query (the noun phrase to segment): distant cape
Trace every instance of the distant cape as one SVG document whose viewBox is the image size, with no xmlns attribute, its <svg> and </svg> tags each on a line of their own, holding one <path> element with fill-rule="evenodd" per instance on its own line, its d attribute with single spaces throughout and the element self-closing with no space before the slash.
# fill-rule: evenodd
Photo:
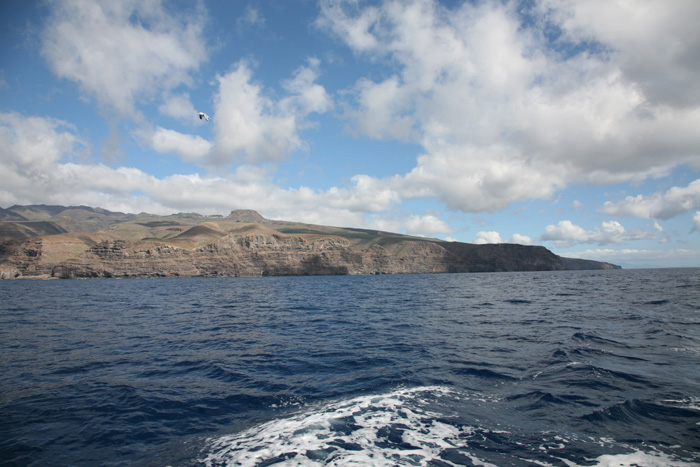
<svg viewBox="0 0 700 467">
<path fill-rule="evenodd" d="M 182 213 L 166 216 L 147 214 L 128 214 L 84 206 L 63 206 L 31 205 L 0 209 L 0 279 L 40 278 L 214 277 L 304 275 L 345 275 L 576 270 L 581 269 L 620 269 L 611 263 L 561 257 L 541 246 L 510 244 L 473 244 L 418 237 L 366 229 L 335 227 L 266 219 L 254 210 L 234 210 L 227 216 L 205 216 L 195 213 Z"/>
</svg>

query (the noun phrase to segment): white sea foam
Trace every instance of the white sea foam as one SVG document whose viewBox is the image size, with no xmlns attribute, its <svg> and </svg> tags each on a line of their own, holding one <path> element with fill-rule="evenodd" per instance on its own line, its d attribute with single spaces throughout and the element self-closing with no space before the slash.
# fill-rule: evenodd
<svg viewBox="0 0 700 467">
<path fill-rule="evenodd" d="M 690 397 L 683 399 L 667 399 L 662 402 L 673 404 L 675 406 L 681 407 L 686 409 L 700 411 L 700 398 L 694 397 Z"/>
<path fill-rule="evenodd" d="M 685 353 L 689 353 L 693 354 L 700 355 L 700 348 L 696 347 L 678 347 L 670 349 L 675 352 Z"/>
<path fill-rule="evenodd" d="M 211 467 L 299 466 L 427 466 L 436 460 L 442 465 L 455 466 L 469 464 L 486 467 L 495 467 L 491 460 L 482 458 L 467 449 L 468 441 L 498 434 L 510 435 L 509 431 L 488 429 L 481 426 L 467 426 L 453 419 L 450 414 L 437 412 L 441 400 L 477 400 L 478 396 L 460 393 L 444 387 L 435 386 L 396 390 L 388 394 L 363 396 L 343 401 L 308 407 L 304 411 L 282 419 L 276 419 L 236 434 L 209 440 L 201 463 Z M 556 459 L 570 467 L 688 467 L 700 465 L 676 460 L 664 453 L 639 451 L 624 454 L 606 455 L 586 460 L 583 465 L 553 454 L 580 440 L 553 434 L 528 447 L 516 440 L 512 442 L 530 453 L 546 453 L 545 459 L 534 459 L 517 456 L 522 461 L 545 467 L 552 467 L 551 460 Z M 617 444 L 613 439 L 588 440 L 601 446 L 612 446 Z M 457 456 L 444 455 L 449 452 L 457 452 Z"/>
<path fill-rule="evenodd" d="M 591 467 L 698 467 L 700 464 L 682 461 L 677 460 L 666 454 L 657 452 L 647 452 L 637 451 L 632 453 L 611 455 L 603 455 L 590 461 L 598 463 L 593 466 L 589 463 L 585 465 Z M 569 467 L 580 467 L 579 465 L 562 459 Z"/>
<path fill-rule="evenodd" d="M 202 461 L 206 466 L 234 466 L 251 467 L 274 460 L 278 466 L 316 466 L 320 465 L 339 466 L 365 466 L 426 465 L 446 449 L 461 446 L 460 438 L 471 434 L 472 428 L 441 421 L 446 416 L 428 410 L 429 399 L 452 392 L 444 387 L 423 387 L 399 390 L 383 395 L 363 396 L 314 408 L 310 411 L 279 420 L 275 420 L 234 435 L 212 440 L 208 453 Z M 463 452 L 475 464 L 487 467 L 494 465 Z M 443 459 L 447 465 L 457 465 Z"/>
</svg>

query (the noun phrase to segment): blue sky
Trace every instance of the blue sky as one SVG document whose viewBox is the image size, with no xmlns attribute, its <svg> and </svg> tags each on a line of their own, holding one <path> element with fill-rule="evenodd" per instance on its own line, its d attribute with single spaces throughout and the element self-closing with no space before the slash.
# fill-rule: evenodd
<svg viewBox="0 0 700 467">
<path fill-rule="evenodd" d="M 89 205 L 122 212 L 226 214 L 235 209 L 255 209 L 267 218 L 383 230 L 474 243 L 505 242 L 543 245 L 560 255 L 608 261 L 627 267 L 700 266 L 700 2 L 693 0 L 648 1 L 578 0 L 507 1 L 355 0 L 171 1 L 49 0 L 3 3 L 0 8 L 0 207 L 22 204 Z M 209 122 L 197 118 L 200 111 L 212 116 Z"/>
</svg>

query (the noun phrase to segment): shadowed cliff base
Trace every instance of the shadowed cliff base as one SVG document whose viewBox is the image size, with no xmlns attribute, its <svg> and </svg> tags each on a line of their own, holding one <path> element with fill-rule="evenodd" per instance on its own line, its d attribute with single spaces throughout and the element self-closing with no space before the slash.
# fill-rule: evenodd
<svg viewBox="0 0 700 467">
<path fill-rule="evenodd" d="M 215 277 L 309 275 L 347 275 L 572 270 L 587 269 L 620 269 L 610 263 L 559 257 L 544 247 L 512 244 L 492 244 L 480 245 L 439 240 L 364 229 L 345 228 L 269 220 L 252 210 L 236 210 L 226 217 L 183 213 L 167 216 L 116 213 L 97 208 L 33 205 L 0 209 L 0 279 L 39 278 Z"/>
</svg>

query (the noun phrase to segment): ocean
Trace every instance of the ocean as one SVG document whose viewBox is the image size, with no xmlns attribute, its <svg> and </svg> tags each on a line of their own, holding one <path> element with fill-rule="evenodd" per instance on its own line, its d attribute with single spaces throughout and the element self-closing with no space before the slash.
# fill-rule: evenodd
<svg viewBox="0 0 700 467">
<path fill-rule="evenodd" d="M 700 269 L 634 270 L 422 275 L 38 281 L 0 281 L 0 464 L 6 466 L 437 466 L 700 466 Z"/>
</svg>

